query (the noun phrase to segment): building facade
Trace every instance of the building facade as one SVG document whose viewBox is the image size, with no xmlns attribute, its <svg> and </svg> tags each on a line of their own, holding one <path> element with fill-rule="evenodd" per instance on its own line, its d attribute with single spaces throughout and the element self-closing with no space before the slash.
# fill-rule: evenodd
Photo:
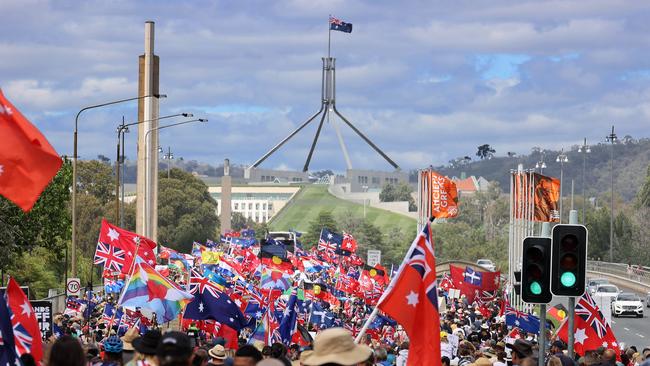
<svg viewBox="0 0 650 366">
<path fill-rule="evenodd" d="M 233 186 L 231 197 L 231 209 L 233 213 L 237 212 L 241 214 L 246 218 L 258 223 L 266 223 L 278 212 L 282 209 L 293 196 L 299 191 L 300 187 L 296 186 L 264 186 Z M 217 201 L 217 214 L 221 213 L 221 186 L 213 186 L 208 188 L 209 193 Z"/>
</svg>

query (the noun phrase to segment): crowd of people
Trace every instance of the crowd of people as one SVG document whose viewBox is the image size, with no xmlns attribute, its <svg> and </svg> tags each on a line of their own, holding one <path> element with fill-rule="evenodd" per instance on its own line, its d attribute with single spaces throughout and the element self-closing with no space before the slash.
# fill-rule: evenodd
<svg viewBox="0 0 650 366">
<path fill-rule="evenodd" d="M 126 280 L 122 274 L 106 272 L 106 290 L 96 293 L 89 292 L 81 299 L 69 298 L 66 312 L 55 314 L 53 332 L 46 335 L 43 362 L 46 366 L 69 365 L 111 366 L 116 365 L 357 365 L 406 366 L 410 349 L 408 335 L 398 323 L 381 313 L 372 321 L 367 320 L 392 275 L 381 266 L 370 267 L 352 255 L 337 255 L 322 248 L 304 252 L 298 248 L 279 260 L 275 255 L 264 261 L 264 244 L 257 250 L 225 240 L 206 246 L 196 246 L 193 254 L 183 254 L 164 247 L 156 268 L 180 288 L 192 287 L 191 273 L 199 273 L 218 283 L 223 292 L 238 305 L 248 322 L 239 329 L 232 329 L 214 320 L 187 319 L 182 316 L 176 321 L 159 324 L 155 317 L 147 316 L 145 309 L 119 309 L 118 298 Z M 430 331 L 440 333 L 440 364 L 448 366 L 474 366 L 537 365 L 540 354 L 537 333 L 508 324 L 504 312 L 505 295 L 502 288 L 486 297 L 477 295 L 470 301 L 466 295 L 453 296 L 447 287 L 439 286 L 440 328 Z M 554 329 L 547 329 L 544 359 L 549 366 L 593 365 L 650 366 L 650 348 L 639 352 L 632 346 L 620 351 L 604 347 L 571 357 L 566 354 L 566 344 L 555 335 Z M 279 335 L 278 327 L 293 312 L 295 318 L 289 338 Z M 225 266 L 204 263 L 205 251 L 216 252 Z M 282 274 L 269 280 L 263 277 L 267 266 Z M 23 365 L 30 365 L 29 354 L 23 354 Z M 363 337 L 357 337 L 363 328 Z"/>
</svg>

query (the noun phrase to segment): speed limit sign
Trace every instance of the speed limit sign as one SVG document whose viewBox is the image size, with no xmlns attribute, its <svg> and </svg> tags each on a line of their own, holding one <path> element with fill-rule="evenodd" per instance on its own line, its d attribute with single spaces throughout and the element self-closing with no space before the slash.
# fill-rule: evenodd
<svg viewBox="0 0 650 366">
<path fill-rule="evenodd" d="M 81 285 L 80 278 L 68 278 L 66 282 L 66 291 L 68 296 L 79 296 L 81 292 Z"/>
</svg>

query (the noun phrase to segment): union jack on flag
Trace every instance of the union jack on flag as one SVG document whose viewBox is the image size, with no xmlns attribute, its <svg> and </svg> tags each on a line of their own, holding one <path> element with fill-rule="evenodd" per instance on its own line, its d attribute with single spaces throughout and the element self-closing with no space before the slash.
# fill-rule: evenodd
<svg viewBox="0 0 650 366">
<path fill-rule="evenodd" d="M 104 269 L 112 269 L 116 271 L 121 271 L 125 263 L 125 251 L 115 246 L 99 242 L 97 244 L 94 260 L 94 264 L 104 264 Z"/>
<path fill-rule="evenodd" d="M 219 288 L 217 284 L 202 275 L 196 270 L 192 270 L 190 282 L 190 293 L 193 294 L 199 293 L 200 294 L 207 290 L 214 298 L 219 298 L 222 293 L 221 289 Z"/>
<path fill-rule="evenodd" d="M 575 315 L 581 317 L 586 323 L 594 329 L 600 338 L 603 338 L 606 333 L 609 326 L 605 321 L 606 320 L 591 296 L 586 291 L 576 305 L 575 311 Z"/>
<path fill-rule="evenodd" d="M 19 355 L 21 355 L 26 353 L 30 353 L 31 351 L 33 340 L 32 336 L 27 331 L 25 327 L 20 323 L 15 323 L 13 326 L 14 337 L 15 341 L 15 346 Z M 12 314 L 12 321 L 14 317 Z"/>
</svg>

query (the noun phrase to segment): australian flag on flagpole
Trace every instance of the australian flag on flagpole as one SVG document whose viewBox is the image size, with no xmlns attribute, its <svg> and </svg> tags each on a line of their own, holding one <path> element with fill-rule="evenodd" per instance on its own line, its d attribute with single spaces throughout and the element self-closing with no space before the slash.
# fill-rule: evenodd
<svg viewBox="0 0 650 366">
<path fill-rule="evenodd" d="M 330 26 L 330 30 L 334 30 L 341 31 L 347 33 L 351 33 L 352 31 L 352 27 L 353 27 L 352 23 L 348 23 L 341 21 L 341 20 L 334 17 L 330 16 L 329 20 Z"/>
</svg>

